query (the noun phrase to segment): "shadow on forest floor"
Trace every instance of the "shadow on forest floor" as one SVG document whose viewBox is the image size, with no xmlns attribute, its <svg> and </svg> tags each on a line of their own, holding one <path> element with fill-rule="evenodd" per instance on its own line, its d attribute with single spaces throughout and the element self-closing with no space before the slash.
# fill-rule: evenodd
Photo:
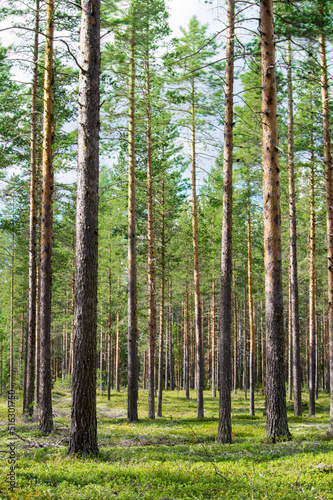
<svg viewBox="0 0 333 500">
<path fill-rule="evenodd" d="M 232 445 L 217 443 L 218 421 L 218 400 L 205 393 L 205 419 L 196 419 L 196 399 L 186 400 L 182 392 L 164 392 L 163 410 L 164 417 L 151 420 L 147 418 L 147 391 L 139 391 L 139 422 L 127 423 L 126 392 L 112 393 L 110 401 L 98 394 L 97 405 L 99 452 L 97 457 L 68 458 L 67 453 L 70 423 L 70 391 L 60 386 L 54 392 L 53 403 L 55 430 L 50 436 L 41 436 L 36 417 L 27 422 L 22 419 L 17 405 L 16 436 L 17 463 L 16 468 L 17 490 L 10 498 L 5 491 L 6 463 L 2 461 L 3 479 L 0 479 L 0 499 L 12 498 L 17 500 L 28 498 L 76 499 L 159 500 L 201 500 L 282 499 L 289 500 L 309 498 L 333 499 L 333 440 L 327 433 L 329 422 L 329 401 L 327 395 L 320 395 L 316 417 L 306 416 L 306 405 L 303 406 L 304 417 L 294 417 L 292 405 L 288 404 L 288 416 L 292 440 L 273 444 L 265 438 L 264 398 L 260 393 L 256 394 L 256 416 L 248 416 L 248 402 L 241 393 L 232 396 Z M 1 435 L 2 449 L 6 440 L 6 400 L 0 400 Z"/>
</svg>

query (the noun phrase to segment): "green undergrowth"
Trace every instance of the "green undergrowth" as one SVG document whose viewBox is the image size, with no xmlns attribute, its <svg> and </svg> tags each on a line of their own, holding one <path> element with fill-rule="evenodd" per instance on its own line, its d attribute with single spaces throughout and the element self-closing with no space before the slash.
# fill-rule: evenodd
<svg viewBox="0 0 333 500">
<path fill-rule="evenodd" d="M 205 392 L 205 419 L 196 420 L 196 399 L 193 391 L 189 401 L 185 399 L 185 393 L 176 391 L 164 393 L 163 416 L 152 421 L 147 419 L 147 391 L 139 391 L 139 422 L 132 424 L 126 422 L 126 392 L 113 393 L 109 402 L 104 395 L 98 395 L 97 402 L 99 453 L 98 457 L 68 458 L 67 453 L 70 418 L 70 391 L 66 386 L 56 385 L 53 396 L 55 430 L 50 437 L 39 434 L 37 418 L 27 422 L 21 418 L 22 400 L 17 400 L 15 448 L 17 461 L 15 467 L 16 489 L 10 494 L 6 480 L 8 472 L 8 452 L 6 448 L 8 441 L 6 400 L 0 399 L 1 441 L 1 460 L 0 499 L 116 499 L 123 500 L 234 499 L 333 499 L 333 441 L 327 431 L 329 423 L 329 398 L 320 394 L 315 417 L 307 417 L 307 403 L 303 405 L 304 417 L 294 417 L 292 405 L 288 403 L 288 418 L 293 440 L 271 444 L 265 437 L 264 400 L 260 394 L 256 394 L 256 417 L 248 416 L 248 403 L 241 392 L 232 396 L 232 422 L 233 442 L 230 446 L 217 443 L 218 413 L 218 401 Z"/>
</svg>

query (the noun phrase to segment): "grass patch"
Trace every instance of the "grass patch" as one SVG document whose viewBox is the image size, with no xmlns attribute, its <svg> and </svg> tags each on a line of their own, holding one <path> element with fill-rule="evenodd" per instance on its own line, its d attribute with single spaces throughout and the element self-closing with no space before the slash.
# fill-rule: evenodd
<svg viewBox="0 0 333 500">
<path fill-rule="evenodd" d="M 274 444 L 268 443 L 265 437 L 264 401 L 262 395 L 256 394 L 256 417 L 248 416 L 248 404 L 241 393 L 232 396 L 232 421 L 233 445 L 222 445 L 216 442 L 218 422 L 218 400 L 205 393 L 205 419 L 196 420 L 196 394 L 187 402 L 183 392 L 164 392 L 163 408 L 164 416 L 153 421 L 147 419 L 147 391 L 139 391 L 139 422 L 132 424 L 126 422 L 126 392 L 113 393 L 109 403 L 104 395 L 98 394 L 97 402 L 99 457 L 79 458 L 68 458 L 67 451 L 70 421 L 70 389 L 65 386 L 58 386 L 54 394 L 55 430 L 51 436 L 41 436 L 36 418 L 26 423 L 20 415 L 23 400 L 18 400 L 16 419 L 17 438 L 16 489 L 10 494 L 5 479 L 8 472 L 7 453 L 1 453 L 0 499 L 89 499 L 150 500 L 287 499 L 333 499 L 333 439 L 327 432 L 329 421 L 329 396 L 320 395 L 316 417 L 293 417 L 292 407 L 288 404 L 288 418 L 293 440 Z M 0 399 L 1 450 L 5 450 L 8 437 L 6 433 L 6 400 Z"/>
</svg>

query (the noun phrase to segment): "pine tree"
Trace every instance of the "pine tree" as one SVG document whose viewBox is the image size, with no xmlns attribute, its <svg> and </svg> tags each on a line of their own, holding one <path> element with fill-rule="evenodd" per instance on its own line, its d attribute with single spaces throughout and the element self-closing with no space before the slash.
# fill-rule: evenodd
<svg viewBox="0 0 333 500">
<path fill-rule="evenodd" d="M 264 217 L 265 265 L 266 321 L 267 352 L 266 405 L 267 412 L 266 425 L 266 435 L 273 440 L 281 436 L 290 437 L 287 420 L 284 375 L 283 308 L 281 254 L 281 224 L 279 188 L 278 143 L 277 108 L 275 56 L 274 37 L 273 10 L 272 0 L 260 0 L 260 20 L 262 75 L 262 133 L 263 161 L 263 195 Z"/>
<path fill-rule="evenodd" d="M 54 186 L 52 156 L 52 146 L 54 131 L 52 103 L 53 77 L 53 44 L 54 22 L 54 0 L 49 0 L 47 4 L 47 21 L 45 55 L 44 103 L 43 124 L 43 174 L 42 197 L 41 234 L 41 255 L 40 314 L 40 344 L 41 354 L 40 377 L 41 384 L 40 397 L 40 431 L 46 434 L 52 432 L 53 427 L 51 384 L 51 304 L 52 282 L 52 267 L 51 263 L 52 255 L 53 217 L 53 211 L 52 207 Z"/>
<path fill-rule="evenodd" d="M 81 15 L 80 52 L 79 117 L 78 182 L 76 238 L 75 304 L 74 319 L 74 353 L 71 422 L 69 453 L 94 454 L 98 453 L 96 405 L 96 356 L 97 300 L 98 236 L 99 138 L 99 100 L 100 96 L 99 85 L 100 57 L 100 0 L 84 0 Z"/>
<path fill-rule="evenodd" d="M 328 270 L 328 297 L 329 309 L 328 313 L 329 323 L 330 365 L 330 432 L 333 433 L 333 199 L 332 176 L 332 162 L 331 145 L 330 122 L 330 113 L 328 89 L 328 75 L 326 55 L 326 40 L 323 28 L 323 24 L 324 19 L 322 19 L 321 31 L 319 37 L 319 44 L 321 75 L 322 103 L 323 115 L 324 154 L 325 164 L 326 209 L 327 225 L 327 248 Z M 328 7 L 328 2 L 319 0 L 319 14 L 323 18 L 326 13 L 324 9 Z"/>
<path fill-rule="evenodd" d="M 302 413 L 301 388 L 300 349 L 299 309 L 298 300 L 298 282 L 297 259 L 297 244 L 296 221 L 295 185 L 294 164 L 294 148 L 293 103 L 292 76 L 291 39 L 287 40 L 287 60 L 288 82 L 288 161 L 289 183 L 289 208 L 290 230 L 290 304 L 291 308 L 290 315 L 293 349 L 292 349 L 293 369 L 294 399 L 294 414 L 300 416 Z"/>
<path fill-rule="evenodd" d="M 24 393 L 23 412 L 28 416 L 33 416 L 33 411 L 35 376 L 36 324 L 36 294 L 37 290 L 36 271 L 36 260 L 37 204 L 37 103 L 38 65 L 38 42 L 39 38 L 38 34 L 39 28 L 39 0 L 36 0 L 34 47 L 33 53 L 34 57 L 32 88 L 31 117 L 31 170 L 30 193 L 30 218 L 29 229 L 30 233 L 29 248 L 29 287 L 28 310 L 28 317 L 26 347 L 27 352 L 26 359 L 26 378 L 24 388 Z"/>
<path fill-rule="evenodd" d="M 233 103 L 234 57 L 234 40 L 235 2 L 231 0 L 228 5 L 226 69 L 225 84 L 225 113 L 224 136 L 223 193 L 223 209 L 221 273 L 221 320 L 220 343 L 220 382 L 219 419 L 218 440 L 222 443 L 231 443 L 232 439 L 231 434 L 231 322 L 232 300 L 231 294 L 232 276 L 232 170 L 233 144 Z"/>
</svg>

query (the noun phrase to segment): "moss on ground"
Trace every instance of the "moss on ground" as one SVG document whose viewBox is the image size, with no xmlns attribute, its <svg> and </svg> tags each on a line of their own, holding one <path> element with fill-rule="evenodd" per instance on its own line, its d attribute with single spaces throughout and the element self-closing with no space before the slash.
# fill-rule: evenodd
<svg viewBox="0 0 333 500">
<path fill-rule="evenodd" d="M 53 394 L 55 430 L 51 436 L 45 437 L 39 433 L 37 419 L 25 423 L 21 416 L 22 401 L 18 399 L 16 418 L 16 489 L 10 494 L 6 480 L 9 469 L 6 448 L 8 440 L 6 399 L 0 399 L 1 441 L 1 460 L 0 499 L 87 499 L 150 500 L 287 499 L 333 499 L 333 441 L 327 433 L 329 422 L 329 400 L 327 395 L 319 395 L 316 417 L 308 417 L 305 403 L 303 417 L 294 417 L 292 406 L 288 405 L 289 426 L 293 437 L 291 441 L 270 444 L 265 438 L 264 400 L 260 394 L 256 394 L 256 417 L 248 416 L 248 403 L 241 392 L 232 397 L 233 413 L 232 422 L 233 444 L 223 446 L 216 441 L 218 422 L 218 401 L 205 392 L 205 419 L 197 421 L 195 392 L 188 402 L 183 392 L 164 392 L 163 410 L 164 416 L 153 421 L 147 419 L 147 391 L 139 391 L 139 423 L 129 424 L 126 420 L 126 392 L 113 393 L 109 403 L 104 395 L 97 398 L 98 432 L 100 453 L 98 457 L 82 458 L 68 458 L 67 451 L 70 417 L 70 392 L 65 386 L 57 385 Z"/>
</svg>

